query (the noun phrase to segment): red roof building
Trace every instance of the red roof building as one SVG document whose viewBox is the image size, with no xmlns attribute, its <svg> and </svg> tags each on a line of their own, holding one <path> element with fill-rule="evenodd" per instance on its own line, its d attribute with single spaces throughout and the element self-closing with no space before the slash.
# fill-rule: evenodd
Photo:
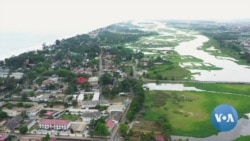
<svg viewBox="0 0 250 141">
<path fill-rule="evenodd" d="M 38 124 L 39 124 L 39 128 L 46 129 L 50 129 L 63 130 L 67 130 L 69 128 L 70 124 L 70 122 L 66 120 L 50 119 L 45 119 L 41 120 Z"/>
<path fill-rule="evenodd" d="M 112 131 L 115 125 L 115 123 L 112 119 L 108 119 L 106 122 L 106 124 L 105 124 L 109 131 L 110 133 Z"/>
<path fill-rule="evenodd" d="M 52 137 L 52 139 L 51 137 L 49 141 L 56 141 L 56 138 Z"/>
<path fill-rule="evenodd" d="M 158 135 L 155 137 L 156 141 L 165 141 L 164 137 L 160 135 Z"/>
<path fill-rule="evenodd" d="M 49 116 L 51 116 L 55 113 L 52 111 L 47 111 L 44 115 Z"/>
<path fill-rule="evenodd" d="M 88 81 L 88 79 L 83 77 L 78 77 L 77 79 L 77 83 L 80 84 L 84 83 Z"/>
<path fill-rule="evenodd" d="M 0 134 L 0 141 L 4 141 L 7 140 L 8 136 L 9 135 L 4 135 Z"/>
</svg>

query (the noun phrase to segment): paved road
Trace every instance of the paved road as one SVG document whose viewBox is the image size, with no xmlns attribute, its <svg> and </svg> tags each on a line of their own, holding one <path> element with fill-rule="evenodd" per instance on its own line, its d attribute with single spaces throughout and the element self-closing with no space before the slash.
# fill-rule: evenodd
<svg viewBox="0 0 250 141">
<path fill-rule="evenodd" d="M 106 141 L 109 139 L 105 138 L 93 138 L 83 137 L 79 137 L 63 136 L 54 136 L 56 137 L 58 141 Z M 18 137 L 22 136 L 29 137 L 44 137 L 44 135 L 36 135 L 30 134 L 22 135 L 13 133 L 10 135 Z"/>
<path fill-rule="evenodd" d="M 102 58 L 103 54 L 103 50 L 101 47 L 101 51 L 99 57 L 99 79 L 100 79 L 103 73 L 103 65 Z M 103 99 L 102 90 L 102 84 L 99 84 L 99 87 L 100 95 L 99 99 Z"/>
<path fill-rule="evenodd" d="M 136 73 L 136 68 L 133 64 L 132 66 L 133 72 L 133 78 L 136 79 L 136 75 L 137 71 Z"/>
</svg>

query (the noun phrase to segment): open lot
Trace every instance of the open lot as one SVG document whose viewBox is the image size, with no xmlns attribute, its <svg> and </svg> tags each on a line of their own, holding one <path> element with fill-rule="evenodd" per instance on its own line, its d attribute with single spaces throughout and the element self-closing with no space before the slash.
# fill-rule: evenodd
<svg viewBox="0 0 250 141">
<path fill-rule="evenodd" d="M 76 121 L 80 119 L 80 115 L 64 113 L 61 117 L 63 120 Z"/>
<path fill-rule="evenodd" d="M 155 121 L 161 116 L 166 116 L 169 120 L 171 124 L 172 128 L 172 134 L 177 135 L 189 136 L 200 137 L 204 137 L 212 135 L 218 133 L 212 126 L 210 119 L 210 114 L 215 107 L 223 103 L 232 105 L 237 110 L 239 117 L 244 117 L 244 114 L 250 112 L 250 102 L 249 104 L 250 97 L 234 95 L 209 92 L 201 92 L 187 91 L 183 92 L 169 91 L 148 91 L 146 94 L 145 105 L 144 103 L 145 111 L 141 119 L 142 120 Z"/>
<path fill-rule="evenodd" d="M 132 130 L 135 131 L 137 131 L 145 133 L 149 133 L 153 131 L 154 131 L 155 134 L 161 134 L 161 131 L 159 127 L 155 122 L 151 121 L 144 120 L 140 120 L 140 121 L 134 123 L 133 126 Z"/>
<path fill-rule="evenodd" d="M 237 84 L 215 83 L 217 84 L 213 83 L 185 83 L 185 86 L 193 86 L 197 88 L 198 89 L 200 89 L 208 91 L 213 91 L 220 92 L 231 93 L 240 94 L 249 95 L 250 97 L 250 84 Z"/>
</svg>

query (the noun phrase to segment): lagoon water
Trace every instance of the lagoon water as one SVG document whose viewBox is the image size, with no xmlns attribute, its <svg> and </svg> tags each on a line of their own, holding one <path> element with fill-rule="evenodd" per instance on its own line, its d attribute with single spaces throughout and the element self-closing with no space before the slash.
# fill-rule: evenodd
<svg viewBox="0 0 250 141">
<path fill-rule="evenodd" d="M 193 41 L 184 42 L 174 48 L 181 55 L 188 55 L 193 56 L 197 58 L 202 59 L 205 63 L 209 63 L 224 69 L 220 70 L 212 70 L 208 71 L 202 70 L 189 70 L 193 73 L 201 73 L 199 74 L 193 75 L 195 80 L 206 81 L 219 81 L 240 82 L 250 82 L 250 70 L 249 66 L 240 65 L 235 62 L 234 59 L 230 58 L 222 57 L 217 57 L 210 54 L 202 50 L 198 50 L 198 49 L 204 42 L 208 41 L 208 38 L 204 36 L 200 35 L 196 35 L 196 39 L 192 40 Z"/>
<path fill-rule="evenodd" d="M 190 41 L 186 41 L 181 43 L 175 47 L 163 47 L 155 48 L 155 50 L 170 50 L 172 49 L 176 51 L 182 56 L 189 55 L 198 58 L 202 60 L 204 64 L 211 64 L 216 66 L 217 67 L 222 68 L 222 70 L 208 70 L 188 69 L 193 73 L 193 78 L 194 80 L 205 81 L 226 82 L 250 82 L 250 67 L 248 66 L 236 64 L 237 60 L 232 59 L 234 58 L 216 56 L 209 54 L 209 53 L 202 50 L 199 50 L 199 47 L 201 47 L 203 43 L 209 40 L 206 36 L 200 35 L 196 32 L 188 31 L 190 32 L 183 31 L 170 27 L 169 27 L 163 23 L 157 22 L 152 22 L 151 26 L 147 25 L 144 25 L 137 22 L 138 23 L 135 22 L 134 24 L 148 30 L 155 31 L 157 31 L 160 35 L 158 36 L 167 35 L 175 36 L 176 33 L 189 36 L 194 36 L 197 38 Z M 148 38 L 147 42 L 158 42 L 152 38 L 153 39 Z M 176 31 L 172 33 L 169 30 Z"/>
<path fill-rule="evenodd" d="M 201 73 L 194 75 L 193 74 L 194 80 L 205 81 L 219 81 L 223 82 L 227 81 L 232 82 L 250 82 L 250 68 L 247 66 L 237 64 L 233 58 L 221 57 L 217 57 L 210 54 L 202 50 L 197 49 L 205 42 L 208 41 L 208 38 L 202 35 L 195 34 L 196 39 L 189 41 L 181 43 L 173 49 L 181 55 L 189 55 L 201 59 L 207 64 L 212 64 L 218 67 L 223 68 L 222 70 L 210 70 L 212 71 L 198 70 L 190 69 L 191 72 L 196 73 Z M 250 135 L 250 114 L 248 114 L 249 119 L 242 118 L 238 120 L 238 124 L 233 130 L 226 132 L 221 132 L 216 135 L 209 136 L 209 137 L 202 138 L 188 137 L 178 136 L 172 135 L 172 140 L 185 139 L 189 138 L 189 141 L 230 141 L 240 137 L 241 136 Z M 149 87 L 150 90 L 172 90 L 177 91 L 190 90 L 199 91 L 198 89 L 191 87 L 186 87 L 180 84 L 160 84 L 158 85 L 154 83 L 143 84 L 145 87 Z M 166 28 L 166 29 L 169 27 L 163 25 L 158 23 L 154 26 L 159 29 Z M 204 128 L 204 133 L 206 130 Z M 153 29 L 156 30 L 158 29 Z"/>
<path fill-rule="evenodd" d="M 163 90 L 178 91 L 203 91 L 194 87 L 185 87 L 184 84 L 178 84 L 162 83 L 158 84 L 154 83 L 147 83 L 142 86 L 145 87 L 149 88 L 149 90 Z"/>
</svg>

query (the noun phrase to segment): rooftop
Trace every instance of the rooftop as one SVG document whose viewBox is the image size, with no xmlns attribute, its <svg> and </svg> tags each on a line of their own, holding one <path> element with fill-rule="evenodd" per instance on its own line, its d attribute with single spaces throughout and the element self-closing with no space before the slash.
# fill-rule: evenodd
<svg viewBox="0 0 250 141">
<path fill-rule="evenodd" d="M 100 104 L 98 105 L 107 104 L 111 104 L 106 100 L 96 100 L 94 101 L 83 101 L 82 105 L 84 106 L 93 105 L 97 105 Z"/>
<path fill-rule="evenodd" d="M 71 129 L 75 132 L 82 132 L 86 127 L 87 126 L 86 123 L 82 122 L 75 122 L 71 124 Z"/>
<path fill-rule="evenodd" d="M 51 137 L 49 141 L 56 141 L 56 138 L 55 137 Z"/>
<path fill-rule="evenodd" d="M 4 106 L 6 103 L 7 102 L 0 102 L 0 108 Z"/>
<path fill-rule="evenodd" d="M 160 135 L 158 135 L 155 137 L 156 141 L 165 141 L 164 137 Z"/>
<path fill-rule="evenodd" d="M 18 115 L 14 117 L 10 120 L 8 122 L 6 125 L 6 126 L 9 130 L 13 131 L 16 127 L 23 119 L 24 118 L 20 115 Z"/>
<path fill-rule="evenodd" d="M 107 128 L 112 128 L 114 126 L 115 122 L 112 120 L 110 119 L 106 121 L 106 124 L 105 124 Z"/>
<path fill-rule="evenodd" d="M 87 82 L 89 80 L 86 78 L 82 77 L 78 77 L 77 79 L 77 83 L 81 84 Z"/>
<path fill-rule="evenodd" d="M 44 114 L 47 116 L 51 116 L 55 113 L 52 111 L 48 111 Z"/>
<path fill-rule="evenodd" d="M 41 124 L 47 124 L 52 125 L 50 124 L 59 125 L 68 125 L 69 123 L 69 121 L 67 120 L 51 119 L 43 119 L 38 123 Z"/>
<path fill-rule="evenodd" d="M 8 137 L 8 135 L 6 135 L 0 134 L 0 141 L 5 141 Z"/>
<path fill-rule="evenodd" d="M 98 118 L 101 114 L 102 113 L 98 111 L 96 112 L 86 112 L 82 114 L 83 117 L 88 118 Z"/>
</svg>

